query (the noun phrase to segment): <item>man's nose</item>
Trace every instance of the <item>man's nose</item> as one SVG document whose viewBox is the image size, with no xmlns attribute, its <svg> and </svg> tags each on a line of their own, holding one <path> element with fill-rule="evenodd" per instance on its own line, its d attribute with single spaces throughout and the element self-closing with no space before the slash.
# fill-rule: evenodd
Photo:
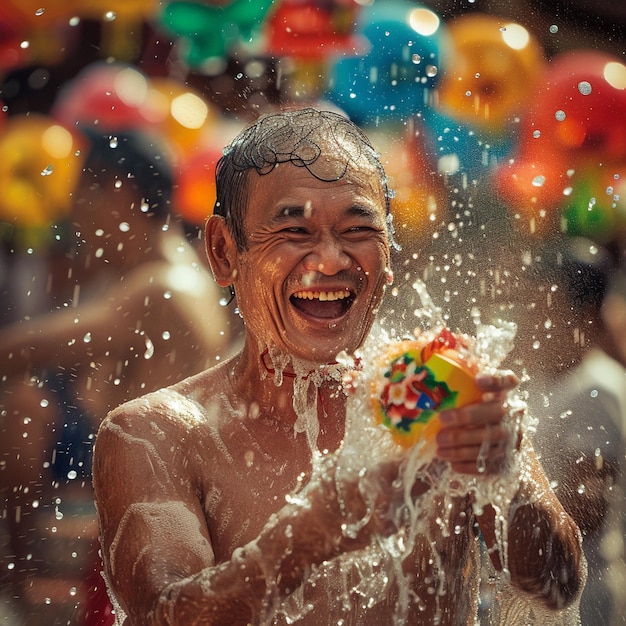
<svg viewBox="0 0 626 626">
<path fill-rule="evenodd" d="M 304 260 L 305 268 L 309 271 L 316 271 L 328 275 L 333 275 L 350 267 L 352 262 L 351 258 L 345 251 L 340 241 L 334 235 L 325 235 L 319 240 L 311 251 L 307 255 Z"/>
</svg>

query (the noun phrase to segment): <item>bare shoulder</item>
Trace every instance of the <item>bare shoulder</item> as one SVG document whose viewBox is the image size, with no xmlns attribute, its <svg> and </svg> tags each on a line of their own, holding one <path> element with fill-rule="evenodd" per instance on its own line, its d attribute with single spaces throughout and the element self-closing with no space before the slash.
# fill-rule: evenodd
<svg viewBox="0 0 626 626">
<path fill-rule="evenodd" d="M 217 419 L 220 391 L 224 389 L 224 382 L 227 377 L 228 361 L 218 365 L 182 380 L 173 385 L 151 392 L 132 400 L 125 402 L 111 411 L 101 423 L 98 438 L 104 431 L 122 428 L 124 432 L 138 434 L 142 432 L 156 437 L 162 430 L 171 435 L 175 430 L 182 434 L 208 427 Z"/>
</svg>

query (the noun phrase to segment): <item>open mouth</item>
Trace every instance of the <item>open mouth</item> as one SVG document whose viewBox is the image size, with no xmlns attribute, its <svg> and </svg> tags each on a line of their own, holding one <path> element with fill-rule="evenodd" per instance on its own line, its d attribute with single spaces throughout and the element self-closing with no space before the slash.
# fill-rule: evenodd
<svg viewBox="0 0 626 626">
<path fill-rule="evenodd" d="M 345 289 L 344 290 L 328 291 L 317 291 L 305 290 L 294 293 L 290 298 L 292 305 L 299 311 L 309 316 L 314 317 L 328 319 L 338 318 L 344 315 L 350 308 L 354 300 L 354 294 Z"/>
</svg>

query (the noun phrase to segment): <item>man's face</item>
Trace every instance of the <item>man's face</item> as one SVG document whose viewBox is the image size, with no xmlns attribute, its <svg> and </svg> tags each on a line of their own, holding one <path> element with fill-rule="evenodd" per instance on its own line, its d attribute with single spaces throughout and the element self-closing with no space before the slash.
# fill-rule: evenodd
<svg viewBox="0 0 626 626">
<path fill-rule="evenodd" d="M 286 163 L 280 164 L 269 174 L 262 176 L 250 171 L 250 201 L 245 222 L 248 250 L 239 253 L 235 285 L 239 306 L 249 331 L 265 345 L 271 344 L 297 358 L 319 363 L 332 362 L 341 350 L 351 353 L 361 345 L 370 329 L 389 274 L 389 242 L 385 219 L 385 200 L 379 177 L 372 166 L 364 161 L 360 172 L 351 168 L 338 182 L 324 182 L 317 179 L 305 168 Z"/>
</svg>

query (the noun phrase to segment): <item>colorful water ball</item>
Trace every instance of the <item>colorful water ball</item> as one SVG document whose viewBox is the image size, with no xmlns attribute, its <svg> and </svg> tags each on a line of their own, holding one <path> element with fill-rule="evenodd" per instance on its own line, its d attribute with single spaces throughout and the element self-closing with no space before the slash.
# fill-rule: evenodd
<svg viewBox="0 0 626 626">
<path fill-rule="evenodd" d="M 505 18 L 482 14 L 468 14 L 448 22 L 448 31 L 452 46 L 451 61 L 438 86 L 438 108 L 451 118 L 492 134 L 501 134 L 524 112 L 533 96 L 534 87 L 543 73 L 545 61 L 543 50 L 537 39 L 522 25 Z"/>
<path fill-rule="evenodd" d="M 395 1 L 382 1 L 373 4 L 363 12 L 359 32 L 369 41 L 370 49 L 365 55 L 337 60 L 330 68 L 330 86 L 326 98 L 337 105 L 359 124 L 370 125 L 386 121 L 402 121 L 429 106 L 431 92 L 444 70 L 448 53 L 445 25 L 436 13 L 417 4 Z"/>
<path fill-rule="evenodd" d="M 84 159 L 83 152 L 85 141 L 80 135 L 46 116 L 33 114 L 8 117 L 0 130 L 0 185 L 3 191 L 0 195 L 0 219 L 13 223 L 19 227 L 44 227 L 68 214 L 71 207 L 71 196 L 80 176 Z"/>
<path fill-rule="evenodd" d="M 428 342 L 419 339 L 402 341 L 390 344 L 381 356 L 380 367 L 371 384 L 371 397 L 376 421 L 389 430 L 395 442 L 407 449 L 421 441 L 432 453 L 434 438 L 441 427 L 437 415 L 441 410 L 463 406 L 470 403 L 479 401 L 482 395 L 474 381 L 478 372 L 476 364 L 470 361 L 463 352 L 468 349 L 461 336 L 457 336 L 447 329 L 443 329 L 435 338 Z"/>
</svg>

